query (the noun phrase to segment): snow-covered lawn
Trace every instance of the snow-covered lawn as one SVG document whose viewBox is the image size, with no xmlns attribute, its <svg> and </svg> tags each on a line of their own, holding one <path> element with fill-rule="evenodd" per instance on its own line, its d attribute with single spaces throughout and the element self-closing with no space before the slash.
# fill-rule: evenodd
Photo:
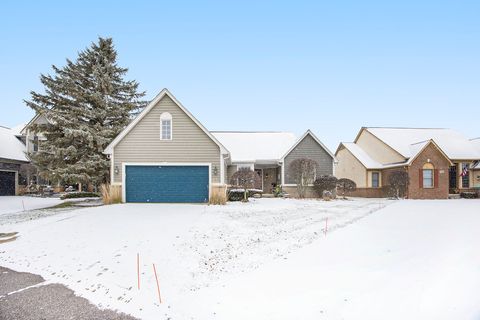
<svg viewBox="0 0 480 320">
<path fill-rule="evenodd" d="M 20 237 L 12 242 L 0 244 L 0 265 L 20 271 L 38 273 L 49 281 L 63 283 L 100 306 L 119 310 L 144 319 L 450 319 L 477 319 L 480 315 L 480 257 L 478 253 L 480 217 L 479 200 L 426 201 L 397 201 L 360 199 L 331 201 L 280 199 L 259 199 L 248 204 L 236 203 L 220 206 L 164 204 L 129 204 L 80 209 L 26 222 L 0 225 L 0 232 L 19 232 Z M 152 263 L 157 267 L 163 303 L 159 306 Z M 140 253 L 141 289 L 137 290 L 136 257 Z M 328 232 L 323 233 L 328 217 Z"/>
<path fill-rule="evenodd" d="M 62 202 L 59 198 L 48 198 L 25 196 L 2 196 L 0 199 L 0 215 L 6 214 L 10 214 L 25 211 L 43 208 L 54 206 Z"/>
</svg>

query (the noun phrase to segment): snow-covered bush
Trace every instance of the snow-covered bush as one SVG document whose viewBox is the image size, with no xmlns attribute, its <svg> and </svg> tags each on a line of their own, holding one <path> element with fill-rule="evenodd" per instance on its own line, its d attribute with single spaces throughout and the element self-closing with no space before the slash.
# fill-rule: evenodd
<svg viewBox="0 0 480 320">
<path fill-rule="evenodd" d="M 242 188 L 238 189 L 230 189 L 228 192 L 228 201 L 243 201 L 245 197 L 245 190 Z M 247 198 L 249 198 L 255 195 L 262 195 L 263 191 L 258 189 L 247 189 Z"/>
<path fill-rule="evenodd" d="M 316 192 L 317 192 L 319 196 L 323 197 L 323 193 L 324 191 L 328 191 L 334 194 L 337 186 L 337 178 L 332 175 L 323 175 L 319 177 L 314 181 L 314 188 Z"/>
<path fill-rule="evenodd" d="M 347 198 L 345 196 L 346 191 L 347 192 L 351 192 L 356 190 L 356 183 L 353 181 L 349 179 L 345 178 L 342 178 L 337 180 L 337 184 L 336 185 L 337 189 L 341 190 L 343 199 Z"/>
<path fill-rule="evenodd" d="M 73 193 L 68 193 L 64 194 L 60 197 L 63 201 L 63 199 L 82 198 L 99 197 L 101 196 L 97 193 L 89 192 L 71 192 Z"/>
</svg>

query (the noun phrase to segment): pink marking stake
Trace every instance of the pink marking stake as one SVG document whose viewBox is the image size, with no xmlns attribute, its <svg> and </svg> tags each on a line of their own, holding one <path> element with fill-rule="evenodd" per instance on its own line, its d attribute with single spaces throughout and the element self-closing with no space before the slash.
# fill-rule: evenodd
<svg viewBox="0 0 480 320">
<path fill-rule="evenodd" d="M 159 283 L 156 270 L 155 265 L 156 264 L 153 264 L 153 268 L 155 276 L 157 287 L 157 291 L 160 305 L 162 302 L 160 291 Z"/>
</svg>

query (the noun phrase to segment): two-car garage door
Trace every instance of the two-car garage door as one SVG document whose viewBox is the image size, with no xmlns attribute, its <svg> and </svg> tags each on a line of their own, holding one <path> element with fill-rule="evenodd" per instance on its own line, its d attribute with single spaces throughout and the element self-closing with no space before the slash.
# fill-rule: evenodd
<svg viewBox="0 0 480 320">
<path fill-rule="evenodd" d="M 125 202 L 157 202 L 180 203 L 207 202 L 209 197 L 209 166 L 201 165 L 125 165 Z"/>
</svg>

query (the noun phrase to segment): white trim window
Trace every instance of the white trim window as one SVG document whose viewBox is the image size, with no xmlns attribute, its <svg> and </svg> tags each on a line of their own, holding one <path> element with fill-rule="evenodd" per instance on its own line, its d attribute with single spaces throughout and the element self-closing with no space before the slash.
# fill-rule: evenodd
<svg viewBox="0 0 480 320">
<path fill-rule="evenodd" d="M 163 140 L 172 140 L 172 117 L 170 113 L 166 112 L 165 112 L 161 114 L 160 119 L 160 139 Z"/>
<path fill-rule="evenodd" d="M 371 178 L 372 180 L 372 188 L 379 188 L 380 186 L 380 172 L 372 172 Z"/>
<path fill-rule="evenodd" d="M 422 177 L 423 183 L 422 181 L 423 188 L 434 188 L 434 166 L 430 163 L 425 163 L 422 170 Z"/>
</svg>

